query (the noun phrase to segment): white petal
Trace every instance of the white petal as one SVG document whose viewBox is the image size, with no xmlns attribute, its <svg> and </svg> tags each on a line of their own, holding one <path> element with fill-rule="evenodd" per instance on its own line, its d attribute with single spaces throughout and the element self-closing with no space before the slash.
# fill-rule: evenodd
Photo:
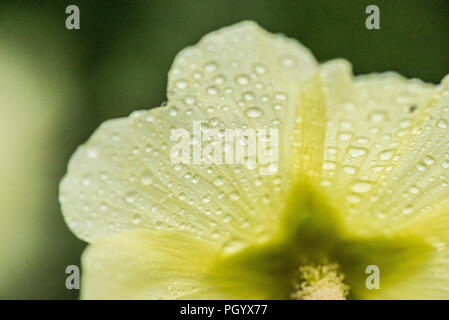
<svg viewBox="0 0 449 320">
<path fill-rule="evenodd" d="M 326 187 L 334 205 L 345 213 L 345 218 L 348 223 L 359 221 L 368 229 L 381 225 L 385 231 L 394 229 L 398 224 L 393 222 L 409 218 L 411 206 L 415 206 L 418 199 L 423 199 L 422 208 L 437 201 L 440 193 L 447 195 L 441 187 L 441 176 L 446 172 L 443 168 L 444 154 L 448 151 L 447 132 L 437 124 L 448 115 L 442 115 L 443 108 L 434 106 L 436 100 L 441 99 L 441 88 L 414 79 L 408 80 L 394 73 L 374 74 L 352 78 L 349 65 L 343 61 L 332 61 L 322 66 L 322 73 L 326 80 L 329 115 L 322 173 L 322 184 Z M 358 232 L 365 232 L 360 224 Z M 429 184 L 432 176 L 437 180 Z"/>
<path fill-rule="evenodd" d="M 86 299 L 260 299 L 267 298 L 268 290 L 264 293 L 262 281 L 253 281 L 254 275 L 250 274 L 244 278 L 240 278 L 235 282 L 236 274 L 244 273 L 240 270 L 232 270 L 233 278 L 225 273 L 211 272 L 220 257 L 220 247 L 216 243 L 199 240 L 183 233 L 168 231 L 135 230 L 122 233 L 112 237 L 100 239 L 88 247 L 83 256 L 83 275 L 81 287 L 81 298 Z"/>
<path fill-rule="evenodd" d="M 294 123 L 297 96 L 303 82 L 314 72 L 316 63 L 309 51 L 296 42 L 281 35 L 271 35 L 249 21 L 214 32 L 207 36 L 195 46 L 184 50 L 177 57 L 169 75 L 168 106 L 135 113 L 128 118 L 109 121 L 103 124 L 85 144 L 79 148 L 70 161 L 68 171 L 60 186 L 60 198 L 64 215 L 69 226 L 80 238 L 88 241 L 136 228 L 166 229 L 184 231 L 196 237 L 221 243 L 226 251 L 235 251 L 251 241 L 262 241 L 276 229 L 290 183 L 287 135 Z M 170 151 L 173 144 L 170 140 L 170 129 L 182 128 L 192 132 L 193 120 L 203 121 L 209 128 L 230 129 L 263 129 L 274 128 L 279 130 L 279 168 L 275 175 L 262 175 L 259 167 L 254 168 L 225 164 L 175 165 L 170 160 Z"/>
</svg>

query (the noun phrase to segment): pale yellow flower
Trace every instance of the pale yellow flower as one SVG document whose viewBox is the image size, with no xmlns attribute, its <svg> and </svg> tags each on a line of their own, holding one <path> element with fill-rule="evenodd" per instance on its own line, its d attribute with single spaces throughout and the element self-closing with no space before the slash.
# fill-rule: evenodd
<svg viewBox="0 0 449 320">
<path fill-rule="evenodd" d="M 197 45 L 185 49 L 177 56 L 169 73 L 167 105 L 147 111 L 137 111 L 127 118 L 107 121 L 74 153 L 60 188 L 60 199 L 65 219 L 75 235 L 91 244 L 83 256 L 82 298 L 229 299 L 344 298 L 364 299 L 385 298 L 447 298 L 449 294 L 448 226 L 449 133 L 447 128 L 449 92 L 448 78 L 436 86 L 389 73 L 353 77 L 347 61 L 337 60 L 319 65 L 309 51 L 297 42 L 282 35 L 270 34 L 251 22 L 243 22 L 207 35 Z M 194 120 L 206 121 L 209 128 L 275 128 L 279 130 L 278 170 L 274 175 L 261 175 L 259 170 L 241 165 L 212 164 L 181 165 L 170 162 L 170 129 L 181 128 L 190 129 Z M 367 265 L 379 266 L 381 289 L 369 290 L 365 285 Z"/>
</svg>

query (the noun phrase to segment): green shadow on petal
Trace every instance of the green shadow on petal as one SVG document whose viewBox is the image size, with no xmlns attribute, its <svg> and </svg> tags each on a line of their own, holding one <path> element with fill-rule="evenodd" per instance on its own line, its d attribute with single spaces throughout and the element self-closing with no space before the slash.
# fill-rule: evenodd
<svg viewBox="0 0 449 320">
<path fill-rule="evenodd" d="M 225 255 L 211 268 L 210 273 L 213 282 L 222 289 L 229 290 L 232 296 L 234 290 L 243 290 L 234 294 L 247 299 L 288 299 L 292 291 L 292 284 L 299 266 L 332 263 L 338 263 L 345 277 L 343 282 L 350 286 L 349 299 L 359 299 L 382 298 L 382 289 L 398 285 L 419 269 L 420 265 L 427 259 L 434 249 L 422 239 L 406 234 L 384 236 L 380 230 L 371 236 L 357 236 L 357 232 L 347 229 L 351 226 L 343 227 L 341 216 L 337 209 L 330 207 L 318 191 L 309 184 L 302 184 L 294 188 L 282 218 L 278 234 L 267 242 L 250 246 L 243 250 L 231 255 Z M 380 270 L 380 289 L 367 289 L 365 283 L 369 275 L 365 271 L 368 265 L 377 265 Z"/>
</svg>

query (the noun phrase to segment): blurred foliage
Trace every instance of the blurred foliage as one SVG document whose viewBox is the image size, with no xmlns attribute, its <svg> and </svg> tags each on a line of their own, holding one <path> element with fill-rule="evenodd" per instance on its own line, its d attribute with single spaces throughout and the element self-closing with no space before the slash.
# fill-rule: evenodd
<svg viewBox="0 0 449 320">
<path fill-rule="evenodd" d="M 424 1 L 420 0 L 370 1 L 361 0 L 327 1 L 304 0 L 300 1 L 182 0 L 135 1 L 95 0 L 71 1 L 32 1 L 2 0 L 0 4 L 0 144 L 2 155 L 0 162 L 1 193 L 0 218 L 0 298 L 70 299 L 78 297 L 78 292 L 65 289 L 65 266 L 78 263 L 85 244 L 75 238 L 65 225 L 57 199 L 58 183 L 65 171 L 69 157 L 78 145 L 86 140 L 95 128 L 104 120 L 127 115 L 134 110 L 158 106 L 166 99 L 165 92 L 168 71 L 175 55 L 186 46 L 194 44 L 206 33 L 242 20 L 253 20 L 270 31 L 284 33 L 308 46 L 320 61 L 343 57 L 352 62 L 356 74 L 379 71 L 394 70 L 408 77 L 417 77 L 437 84 L 449 70 L 449 2 L 445 0 Z M 81 30 L 65 29 L 65 7 L 70 4 L 78 4 L 81 14 Z M 371 3 L 380 7 L 381 30 L 366 30 L 365 25 L 365 9 Z"/>
</svg>

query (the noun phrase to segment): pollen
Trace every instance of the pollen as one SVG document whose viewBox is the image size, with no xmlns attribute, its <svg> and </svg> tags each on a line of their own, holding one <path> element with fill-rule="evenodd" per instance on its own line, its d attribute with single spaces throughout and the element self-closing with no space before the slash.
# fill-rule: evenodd
<svg viewBox="0 0 449 320">
<path fill-rule="evenodd" d="M 297 300 L 346 300 L 350 287 L 343 283 L 344 275 L 340 272 L 338 264 L 334 263 L 333 264 L 313 265 L 300 266 L 297 270 L 293 284 L 293 293 L 291 294 L 291 298 Z"/>
</svg>

